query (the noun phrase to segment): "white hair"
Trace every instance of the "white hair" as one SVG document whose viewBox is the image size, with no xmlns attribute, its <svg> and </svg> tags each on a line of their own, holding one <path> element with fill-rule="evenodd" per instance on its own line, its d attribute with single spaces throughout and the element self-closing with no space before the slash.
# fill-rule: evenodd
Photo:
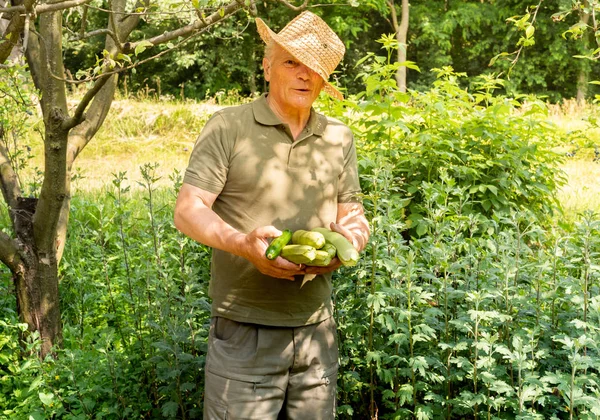
<svg viewBox="0 0 600 420">
<path fill-rule="evenodd" d="M 273 57 L 274 52 L 276 44 L 276 42 L 272 39 L 270 39 L 268 43 L 266 45 L 264 51 L 264 57 L 267 58 L 270 62 Z"/>
</svg>

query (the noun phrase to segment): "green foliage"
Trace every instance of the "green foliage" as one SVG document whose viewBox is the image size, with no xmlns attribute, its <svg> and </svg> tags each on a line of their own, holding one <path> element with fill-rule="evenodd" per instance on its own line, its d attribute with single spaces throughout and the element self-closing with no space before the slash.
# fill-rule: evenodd
<svg viewBox="0 0 600 420">
<path fill-rule="evenodd" d="M 0 418 L 66 418 L 201 418 L 203 366 L 210 309 L 206 296 L 209 271 L 209 253 L 206 249 L 177 232 L 172 223 L 172 205 L 182 177 L 176 172 L 171 178 L 172 189 L 157 189 L 157 164 L 148 164 L 140 168 L 142 175 L 139 187 L 134 193 L 125 173 L 114 174 L 112 183 L 100 198 L 95 194 L 73 197 L 68 243 L 61 267 L 61 300 L 64 329 L 64 350 L 56 349 L 56 359 L 38 363 L 30 351 L 16 352 L 16 330 L 23 325 L 17 324 L 13 302 L 3 302 L 2 308 L 11 308 L 12 317 L 4 320 L 0 332 L 0 372 L 2 392 Z M 2 287 L 11 291 L 10 279 L 2 278 Z"/>
<path fill-rule="evenodd" d="M 507 71 L 514 86 L 519 86 L 521 91 L 534 92 L 538 94 L 546 94 L 554 101 L 567 97 L 581 96 L 593 97 L 591 87 L 586 85 L 588 80 L 598 77 L 598 69 L 578 57 L 591 55 L 591 36 L 581 36 L 589 28 L 588 35 L 596 30 L 584 23 L 584 9 L 588 14 L 592 10 L 582 7 L 585 2 L 575 1 L 540 2 L 536 5 L 515 0 L 515 5 L 501 8 L 502 18 L 511 24 L 510 36 L 501 42 L 495 53 L 496 57 L 504 57 L 493 66 Z M 558 94 L 562 90 L 570 92 Z"/>
<path fill-rule="evenodd" d="M 581 1 L 539 2 L 539 8 L 525 0 L 495 1 L 466 0 L 460 1 L 434 0 L 411 0 L 407 58 L 419 64 L 424 72 L 408 71 L 409 87 L 425 91 L 436 78 L 431 69 L 449 66 L 470 76 L 502 72 L 511 76 L 503 88 L 512 95 L 516 91 L 548 96 L 554 102 L 575 96 L 580 86 L 579 77 L 582 71 L 592 80 L 600 78 L 600 70 L 585 60 L 579 60 L 574 56 L 597 57 L 590 23 L 586 27 L 580 23 Z M 163 52 L 168 52 L 136 69 L 127 71 L 120 81 L 122 89 L 128 94 L 151 89 L 161 95 L 183 98 L 203 99 L 215 92 L 236 90 L 246 96 L 266 91 L 261 67 L 263 43 L 257 33 L 254 18 L 247 13 L 240 13 L 196 37 L 178 39 L 169 44 L 148 48 L 143 43 L 129 56 L 104 57 L 104 37 L 97 36 L 76 40 L 73 36 L 65 37 L 65 62 L 72 74 L 87 74 L 88 69 L 102 70 L 102 65 L 135 62 Z M 376 41 L 384 34 L 393 32 L 389 10 L 389 2 L 378 0 L 362 1 L 324 0 L 319 3 L 330 7 L 316 7 L 309 9 L 320 15 L 340 36 L 347 46 L 347 52 L 334 78 L 350 93 L 359 93 L 363 88 L 356 76 L 360 71 L 354 64 L 369 51 L 377 51 Z M 212 10 L 224 1 L 212 2 L 198 1 L 194 9 L 189 2 L 167 1 L 151 4 L 140 25 L 132 34 L 130 42 L 141 42 L 181 26 L 195 19 L 200 10 Z M 64 19 L 70 34 L 77 34 L 84 28 L 106 27 L 107 14 L 102 9 L 100 0 L 86 11 L 87 24 L 83 25 L 83 8 L 75 8 L 66 13 Z M 298 13 L 274 1 L 256 2 L 258 13 L 277 32 Z M 598 88 L 589 84 L 587 97 L 592 98 Z M 490 70 L 489 63 L 493 57 L 499 58 Z M 525 47 L 515 63 L 516 50 Z M 400 2 L 396 1 L 396 9 L 400 12 Z"/>
<path fill-rule="evenodd" d="M 424 215 L 433 222 L 431 233 L 409 243 L 403 239 L 398 214 L 401 204 L 391 196 L 398 181 L 389 175 L 394 168 L 381 161 L 383 167 L 371 180 L 379 181 L 365 197 L 372 226 L 372 238 L 353 280 L 343 281 L 350 273 L 340 273 L 336 280 L 342 283 L 336 290 L 336 307 L 341 346 L 340 397 L 340 418 L 368 418 L 376 410 L 380 418 L 564 418 L 569 408 L 576 418 L 597 415 L 597 397 L 600 383 L 597 348 L 588 335 L 597 335 L 596 317 L 591 323 L 582 321 L 597 301 L 599 273 L 595 267 L 587 288 L 583 280 L 586 269 L 581 258 L 591 248 L 596 256 L 600 249 L 598 240 L 585 246 L 582 240 L 598 229 L 598 215 L 590 214 L 579 222 L 586 226 L 585 234 L 565 231 L 559 228 L 546 232 L 525 212 L 504 218 L 486 219 L 461 213 L 459 205 L 446 198 L 460 190 L 440 183 L 432 185 L 425 193 L 426 201 L 433 204 Z"/>
<path fill-rule="evenodd" d="M 557 166 L 562 159 L 550 149 L 561 142 L 556 129 L 548 120 L 548 111 L 545 104 L 531 96 L 506 97 L 493 92 L 504 84 L 500 78 L 482 77 L 475 80 L 476 90 L 472 92 L 459 86 L 461 75 L 448 67 L 436 70 L 437 78 L 429 92 L 404 94 L 398 91 L 393 77 L 398 64 L 391 60 L 392 43 L 386 45 L 390 52 L 387 58 L 369 55 L 361 63 L 365 71 L 361 75 L 367 90 L 358 96 L 356 101 L 348 101 L 350 112 L 349 123 L 364 142 L 361 164 L 362 173 L 369 176 L 382 163 L 372 158 L 382 154 L 388 158 L 395 178 L 403 181 L 403 203 L 408 224 L 412 231 L 420 236 L 430 231 L 431 223 L 423 217 L 427 211 L 424 185 L 443 183 L 451 193 L 442 198 L 459 205 L 461 213 L 488 216 L 527 209 L 540 218 L 551 216 L 557 207 L 555 192 L 565 182 Z M 365 181 L 362 186 L 368 191 L 372 186 Z M 448 204 L 437 200 L 436 205 Z"/>
<path fill-rule="evenodd" d="M 27 324 L 19 323 L 14 307 L 15 303 L 10 288 L 6 286 L 7 277 L 0 272 L 0 306 L 3 316 L 0 320 L 0 408 L 0 418 L 26 418 L 30 414 L 34 419 L 43 418 L 43 404 L 41 398 L 45 399 L 41 364 L 35 355 L 40 345 L 38 334 L 27 334 L 25 343 L 21 346 L 19 340 L 27 329 Z"/>
<path fill-rule="evenodd" d="M 588 312 L 596 303 L 600 274 L 595 259 L 600 251 L 597 214 L 588 213 L 574 226 L 548 226 L 554 205 L 556 191 L 562 180 L 549 147 L 564 140 L 547 120 L 546 106 L 530 97 L 509 98 L 491 94 L 503 81 L 492 77 L 478 80 L 478 89 L 472 93 L 458 86 L 459 75 L 448 68 L 440 70 L 433 88 L 429 92 L 400 94 L 391 80 L 394 72 L 389 58 L 370 55 L 363 65 L 366 91 L 348 104 L 345 115 L 357 132 L 365 207 L 371 224 L 371 242 L 356 271 L 338 273 L 335 300 L 341 347 L 339 418 L 562 418 L 572 412 L 576 419 L 598 416 L 597 398 L 600 383 L 597 346 L 591 345 Z M 410 241 L 405 232 L 410 227 Z"/>
<path fill-rule="evenodd" d="M 36 94 L 28 80 L 29 75 L 26 68 L 17 63 L 0 67 L 0 148 L 7 159 L 16 177 L 16 181 L 24 190 L 25 195 L 34 194 L 40 184 L 40 171 L 35 167 L 35 175 L 30 183 L 26 183 L 24 174 L 32 158 L 31 147 L 24 144 L 24 138 L 33 125 L 32 116 L 35 111 L 35 102 Z"/>
</svg>

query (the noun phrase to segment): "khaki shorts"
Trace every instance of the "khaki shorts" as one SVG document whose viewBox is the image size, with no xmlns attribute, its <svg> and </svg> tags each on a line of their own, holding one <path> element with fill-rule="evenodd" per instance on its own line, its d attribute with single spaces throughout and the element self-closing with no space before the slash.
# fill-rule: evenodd
<svg viewBox="0 0 600 420">
<path fill-rule="evenodd" d="M 253 324 L 246 324 L 215 316 L 211 322 L 208 343 L 208 351 L 205 372 L 204 420 L 233 419 L 257 419 L 264 420 L 293 419 L 334 419 L 335 413 L 338 354 L 335 320 L 331 317 L 317 324 L 300 327 L 272 327 Z"/>
</svg>

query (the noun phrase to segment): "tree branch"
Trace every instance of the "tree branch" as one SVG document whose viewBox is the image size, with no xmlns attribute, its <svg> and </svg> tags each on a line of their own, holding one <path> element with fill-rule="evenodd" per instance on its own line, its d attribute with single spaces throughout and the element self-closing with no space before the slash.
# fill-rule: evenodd
<svg viewBox="0 0 600 420">
<path fill-rule="evenodd" d="M 119 74 L 106 73 L 101 75 L 94 85 L 84 96 L 78 105 L 73 116 L 67 120 L 65 127 L 70 128 L 68 137 L 66 158 L 67 174 L 65 187 L 66 195 L 60 210 L 55 237 L 57 262 L 61 260 L 65 245 L 70 206 L 70 174 L 74 161 L 82 149 L 88 144 L 105 120 L 113 100 Z M 134 16 L 129 19 L 118 19 L 118 14 L 124 12 L 127 0 L 114 0 L 110 3 L 111 9 L 108 25 L 114 31 L 107 31 L 107 35 L 105 42 L 105 49 L 114 55 L 122 49 L 121 40 L 127 40 L 131 32 L 139 24 L 140 16 Z M 148 0 L 143 3 L 138 0 L 136 7 L 142 4 L 147 4 Z M 113 32 L 113 37 L 108 32 Z"/>
<path fill-rule="evenodd" d="M 303 11 L 307 8 L 308 4 L 308 0 L 305 0 L 302 5 L 298 6 L 295 6 L 288 1 L 286 0 L 277 0 L 282 4 L 283 4 L 287 7 L 295 11 Z"/>
<path fill-rule="evenodd" d="M 116 88 L 118 74 L 115 72 L 106 72 L 99 77 L 105 82 L 95 84 L 91 91 L 86 93 L 77 108 L 73 117 L 74 118 L 82 112 L 89 104 L 89 108 L 85 114 L 85 118 L 69 132 L 69 139 L 67 157 L 67 162 L 69 171 L 78 155 L 93 137 L 104 121 L 107 115 L 114 96 L 114 92 Z M 115 27 L 119 34 L 118 39 L 126 41 L 129 35 L 139 21 L 139 16 L 135 16 L 130 19 L 117 19 L 116 15 L 125 9 L 125 1 L 115 1 L 111 3 L 113 14 L 112 12 L 108 19 L 115 19 L 115 25 L 109 23 L 109 27 Z M 110 36 L 106 38 L 105 45 L 105 49 L 111 53 L 116 53 L 118 49 L 116 38 Z M 138 5 L 143 3 L 138 2 Z"/>
<path fill-rule="evenodd" d="M 5 62 L 10 55 L 13 49 L 17 44 L 19 39 L 19 35 L 23 28 L 24 24 L 24 19 L 19 15 L 13 15 L 7 27 L 5 32 L 2 37 L 0 45 L 0 63 Z"/>
<path fill-rule="evenodd" d="M 511 63 L 511 68 L 510 66 L 508 74 L 509 76 L 512 71 L 512 70 L 517 63 L 519 59 L 521 53 L 525 45 L 521 45 L 519 49 L 516 51 L 516 55 L 514 59 Z M 531 24 L 532 25 L 535 23 L 537 16 L 539 10 L 544 0 L 541 0 L 535 8 L 535 12 L 534 12 Z"/>
<path fill-rule="evenodd" d="M 2 38 L 4 42 L 0 44 L 0 63 L 3 63 L 10 55 L 14 47 L 19 43 L 20 35 L 25 27 L 26 21 L 25 17 L 21 13 L 16 13 L 12 14 L 10 22 Z M 24 10 L 33 8 L 34 0 L 26 0 L 22 6 Z"/>
<path fill-rule="evenodd" d="M 80 39 L 83 39 L 84 34 L 85 34 L 87 23 L 88 9 L 89 9 L 88 5 L 84 5 L 83 8 L 82 16 L 81 21 L 81 25 L 79 31 Z"/>
<path fill-rule="evenodd" d="M 41 42 L 38 34 L 34 29 L 30 29 L 31 32 L 29 41 L 29 45 L 25 55 L 27 59 L 27 63 L 29 67 L 32 79 L 37 89 L 41 91 L 42 89 L 42 81 L 47 78 L 47 69 L 45 63 L 47 62 L 45 52 L 45 48 L 43 52 Z"/>
<path fill-rule="evenodd" d="M 67 0 L 58 2 L 38 5 L 33 9 L 36 15 L 44 13 L 52 12 L 71 8 L 91 2 L 93 0 Z M 23 13 L 27 11 L 26 5 L 18 5 L 20 6 L 15 6 L 0 8 L 0 13 Z"/>
<path fill-rule="evenodd" d="M 138 24 L 140 17 L 138 14 L 130 13 L 118 21 L 119 30 L 121 32 L 129 34 Z M 150 0 L 138 0 L 136 3 L 135 8 L 142 7 L 148 8 L 150 4 Z M 122 39 L 126 39 L 128 37 L 119 37 Z M 121 11 L 124 12 L 124 4 Z"/>
<path fill-rule="evenodd" d="M 97 80 L 92 88 L 87 91 L 82 99 L 79 103 L 72 117 L 67 118 L 63 123 L 63 127 L 65 130 L 69 130 L 81 123 L 85 117 L 84 116 L 84 112 L 87 107 L 92 100 L 113 74 L 105 74 Z"/>
<path fill-rule="evenodd" d="M 4 145 L 0 143 L 0 188 L 5 201 L 9 208 L 9 214 L 14 227 L 14 220 L 13 213 L 11 210 L 16 208 L 17 199 L 21 194 L 21 192 L 17 176 L 13 169 L 8 156 L 8 152 Z M 1 126 L 0 130 L 2 130 Z"/>
<path fill-rule="evenodd" d="M 43 45 L 41 55 L 32 59 L 43 60 L 39 65 L 40 69 L 44 67 L 43 61 L 46 61 L 41 86 L 41 101 L 45 127 L 44 144 L 44 177 L 39 199 L 33 218 L 33 228 L 34 242 L 38 252 L 47 256 L 52 264 L 55 257 L 56 247 L 56 231 L 63 202 L 68 198 L 69 192 L 66 185 L 67 181 L 67 159 L 68 131 L 61 126 L 68 117 L 65 83 L 53 79 L 50 74 L 64 74 L 64 68 L 62 58 L 62 12 L 57 12 L 43 14 L 39 18 L 39 36 L 32 36 L 32 41 L 40 39 Z M 28 53 L 28 60 L 32 56 Z"/>
<path fill-rule="evenodd" d="M 120 39 L 116 20 L 117 20 L 114 15 L 113 15 L 109 17 L 109 19 L 108 24 L 110 28 L 110 31 L 112 31 L 114 35 L 113 40 L 115 43 L 118 51 L 122 51 L 122 43 Z M 137 22 L 136 25 L 137 27 Z"/>
<path fill-rule="evenodd" d="M 0 261 L 6 265 L 11 271 L 11 272 L 15 273 L 19 271 L 19 265 L 21 264 L 22 260 L 19 247 L 16 241 L 4 232 L 0 231 Z"/>
<path fill-rule="evenodd" d="M 219 11 L 210 15 L 203 20 L 196 21 L 191 24 L 170 32 L 167 32 L 153 38 L 133 43 L 125 43 L 123 52 L 128 53 L 134 51 L 136 46 L 142 42 L 149 42 L 154 46 L 168 42 L 181 37 L 185 37 L 213 25 L 240 10 L 243 7 L 237 1 L 233 1 L 221 9 L 223 12 Z"/>
<path fill-rule="evenodd" d="M 256 17 L 258 16 L 258 12 L 256 4 L 256 0 L 250 0 L 250 4 L 249 9 L 251 16 Z"/>
<path fill-rule="evenodd" d="M 78 36 L 69 39 L 69 41 L 77 41 L 96 36 L 103 35 L 107 35 L 111 37 L 116 43 L 118 40 L 115 34 L 112 30 L 106 29 L 99 29 L 86 33 L 79 33 Z"/>
</svg>

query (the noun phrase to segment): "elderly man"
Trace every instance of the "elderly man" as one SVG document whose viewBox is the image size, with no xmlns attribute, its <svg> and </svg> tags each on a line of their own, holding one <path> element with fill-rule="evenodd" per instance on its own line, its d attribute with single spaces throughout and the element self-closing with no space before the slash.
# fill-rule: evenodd
<svg viewBox="0 0 600 420">
<path fill-rule="evenodd" d="M 256 21 L 259 33 L 267 45 L 263 62 L 265 80 L 269 81 L 269 92 L 252 103 L 220 110 L 208 121 L 196 142 L 176 204 L 175 223 L 178 229 L 195 240 L 213 248 L 211 281 L 208 293 L 212 299 L 212 315 L 205 372 L 204 419 L 334 419 L 338 353 L 331 297 L 332 285 L 331 274 L 341 263 L 335 258 L 328 267 L 313 267 L 295 264 L 279 257 L 271 261 L 264 256 L 270 238 L 279 236 L 283 229 L 295 230 L 328 227 L 344 235 L 360 252 L 365 246 L 370 232 L 360 202 L 355 145 L 349 128 L 314 111 L 312 105 L 322 89 L 338 99 L 343 95 L 326 81 L 344 55 L 344 45 L 326 23 L 313 13 L 303 12 L 278 33 L 272 32 L 260 18 Z M 313 276 L 313 280 L 302 285 L 305 276 Z"/>
</svg>

